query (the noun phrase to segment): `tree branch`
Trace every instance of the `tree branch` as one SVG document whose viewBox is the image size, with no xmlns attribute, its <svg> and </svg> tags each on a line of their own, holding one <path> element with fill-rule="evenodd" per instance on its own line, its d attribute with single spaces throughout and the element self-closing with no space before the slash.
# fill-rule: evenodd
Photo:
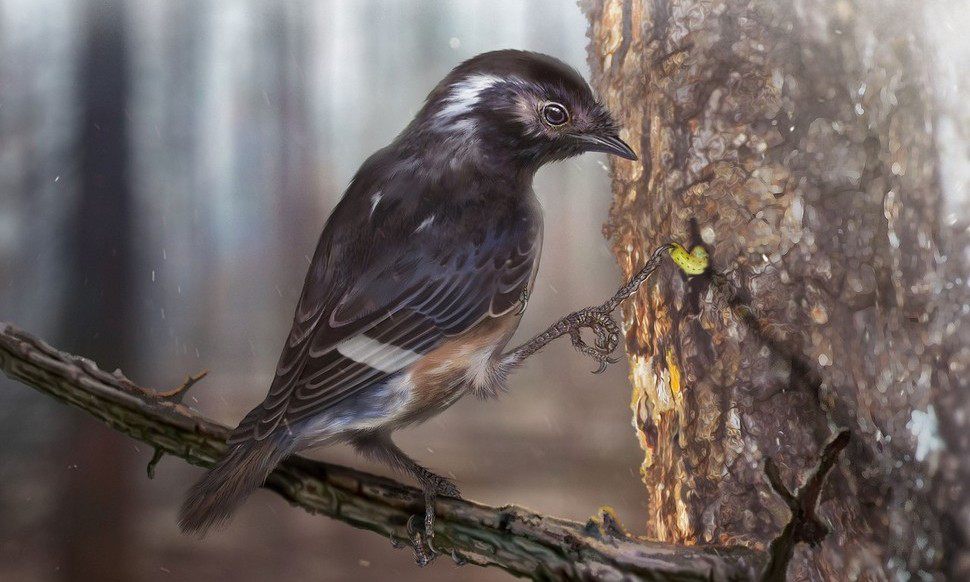
<svg viewBox="0 0 970 582">
<path fill-rule="evenodd" d="M 760 577 L 763 582 L 785 582 L 788 565 L 793 555 L 795 546 L 799 543 L 804 542 L 816 547 L 821 543 L 829 532 L 828 527 L 818 519 L 816 513 L 820 495 L 826 477 L 834 465 L 840 453 L 850 442 L 850 431 L 844 429 L 822 449 L 818 464 L 805 483 L 793 495 L 782 482 L 778 468 L 770 458 L 766 460 L 764 471 L 771 487 L 789 507 L 792 517 L 779 536 L 772 541 L 768 549 L 769 559 Z"/>
<path fill-rule="evenodd" d="M 613 517 L 605 514 L 584 524 L 542 515 L 514 506 L 491 507 L 464 500 L 439 498 L 435 545 L 446 553 L 457 551 L 465 561 L 482 566 L 497 566 L 517 576 L 559 580 L 579 579 L 732 580 L 750 578 L 764 558 L 744 548 L 681 546 L 643 541 L 624 534 Z M 164 454 L 174 455 L 198 466 L 210 466 L 223 454 L 229 429 L 205 418 L 177 401 L 184 389 L 165 395 L 137 386 L 118 371 L 112 374 L 99 370 L 93 362 L 57 350 L 8 323 L 0 322 L 0 366 L 7 376 L 87 412 L 113 428 L 155 448 L 154 463 Z M 264 486 L 310 512 L 323 514 L 392 539 L 405 539 L 408 516 L 423 511 L 423 495 L 417 490 L 389 479 L 346 468 L 294 456 L 285 460 L 270 476 Z"/>
</svg>

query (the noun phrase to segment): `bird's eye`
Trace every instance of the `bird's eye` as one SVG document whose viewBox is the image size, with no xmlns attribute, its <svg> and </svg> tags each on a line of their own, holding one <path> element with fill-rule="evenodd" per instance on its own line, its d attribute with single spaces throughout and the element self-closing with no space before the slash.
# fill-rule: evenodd
<svg viewBox="0 0 970 582">
<path fill-rule="evenodd" d="M 544 106 L 542 110 L 543 119 L 550 125 L 555 126 L 559 126 L 564 124 L 568 121 L 569 117 L 568 113 L 565 107 L 557 103 L 549 103 Z"/>
</svg>

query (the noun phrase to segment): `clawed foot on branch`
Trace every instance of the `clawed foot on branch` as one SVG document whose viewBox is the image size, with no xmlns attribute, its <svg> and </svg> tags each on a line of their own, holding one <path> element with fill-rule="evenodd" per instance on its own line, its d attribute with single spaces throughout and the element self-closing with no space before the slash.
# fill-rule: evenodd
<svg viewBox="0 0 970 582">
<path fill-rule="evenodd" d="M 396 550 L 406 546 L 410 547 L 414 555 L 415 561 L 418 565 L 422 567 L 432 562 L 438 557 L 438 553 L 432 544 L 433 532 L 428 532 L 426 527 L 424 532 L 417 524 L 420 517 L 418 514 L 414 514 L 409 517 L 406 525 L 406 529 L 408 536 L 408 542 L 403 542 L 392 535 L 391 538 L 391 544 Z"/>
<path fill-rule="evenodd" d="M 593 359 L 598 363 L 598 368 L 592 372 L 598 374 L 604 372 L 610 364 L 618 363 L 619 358 L 611 356 L 619 344 L 620 330 L 610 313 L 601 306 L 597 307 L 590 307 L 574 313 L 564 318 L 572 344 L 577 350 Z M 581 332 L 582 328 L 588 328 L 597 336 L 593 346 L 588 344 L 583 340 Z"/>
<path fill-rule="evenodd" d="M 441 553 L 433 546 L 435 515 L 435 505 L 438 495 L 460 498 L 460 492 L 453 482 L 445 478 L 429 472 L 422 484 L 424 488 L 425 508 L 423 519 L 423 529 L 418 525 L 422 517 L 415 513 L 408 518 L 406 527 L 409 543 L 405 543 L 391 536 L 391 543 L 394 548 L 401 548 L 409 545 L 413 551 L 416 563 L 422 567 L 434 561 Z M 456 565 L 461 566 L 465 565 L 466 561 L 456 550 L 452 549 L 450 555 Z"/>
</svg>

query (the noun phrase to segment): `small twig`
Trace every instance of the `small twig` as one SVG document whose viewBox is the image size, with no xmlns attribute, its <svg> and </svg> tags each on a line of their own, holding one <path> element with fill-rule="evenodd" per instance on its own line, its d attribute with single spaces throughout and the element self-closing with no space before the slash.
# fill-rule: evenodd
<svg viewBox="0 0 970 582">
<path fill-rule="evenodd" d="M 790 560 L 798 543 L 807 543 L 815 547 L 821 543 L 829 532 L 828 527 L 819 520 L 816 513 L 820 496 L 826 477 L 833 467 L 840 453 L 850 442 L 850 431 L 843 430 L 823 448 L 818 464 L 803 486 L 792 494 L 782 481 L 777 466 L 770 458 L 765 461 L 765 473 L 771 487 L 789 507 L 792 515 L 790 520 L 779 536 L 772 541 L 768 549 L 769 559 L 761 576 L 762 582 L 784 582 Z"/>
<path fill-rule="evenodd" d="M 156 469 L 157 465 L 164 456 L 164 450 L 160 448 L 156 447 L 154 451 L 153 455 L 148 464 L 146 468 L 147 475 L 149 479 L 154 479 Z"/>
<path fill-rule="evenodd" d="M 204 370 L 194 376 L 188 375 L 186 379 L 180 386 L 168 391 L 154 393 L 154 397 L 160 400 L 168 401 L 174 403 L 181 403 L 188 390 L 201 380 L 206 377 L 209 372 L 208 370 Z"/>
</svg>

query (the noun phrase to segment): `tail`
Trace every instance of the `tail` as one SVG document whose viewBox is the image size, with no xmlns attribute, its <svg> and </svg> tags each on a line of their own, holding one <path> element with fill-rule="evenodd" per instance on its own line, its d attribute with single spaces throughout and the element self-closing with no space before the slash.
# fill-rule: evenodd
<svg viewBox="0 0 970 582">
<path fill-rule="evenodd" d="M 292 445 L 286 438 L 276 438 L 272 436 L 260 441 L 251 440 L 232 445 L 224 457 L 190 489 L 179 513 L 179 528 L 186 533 L 196 533 L 203 537 L 211 527 L 223 524 L 250 494 L 260 487 L 273 469 L 291 451 Z"/>
</svg>

